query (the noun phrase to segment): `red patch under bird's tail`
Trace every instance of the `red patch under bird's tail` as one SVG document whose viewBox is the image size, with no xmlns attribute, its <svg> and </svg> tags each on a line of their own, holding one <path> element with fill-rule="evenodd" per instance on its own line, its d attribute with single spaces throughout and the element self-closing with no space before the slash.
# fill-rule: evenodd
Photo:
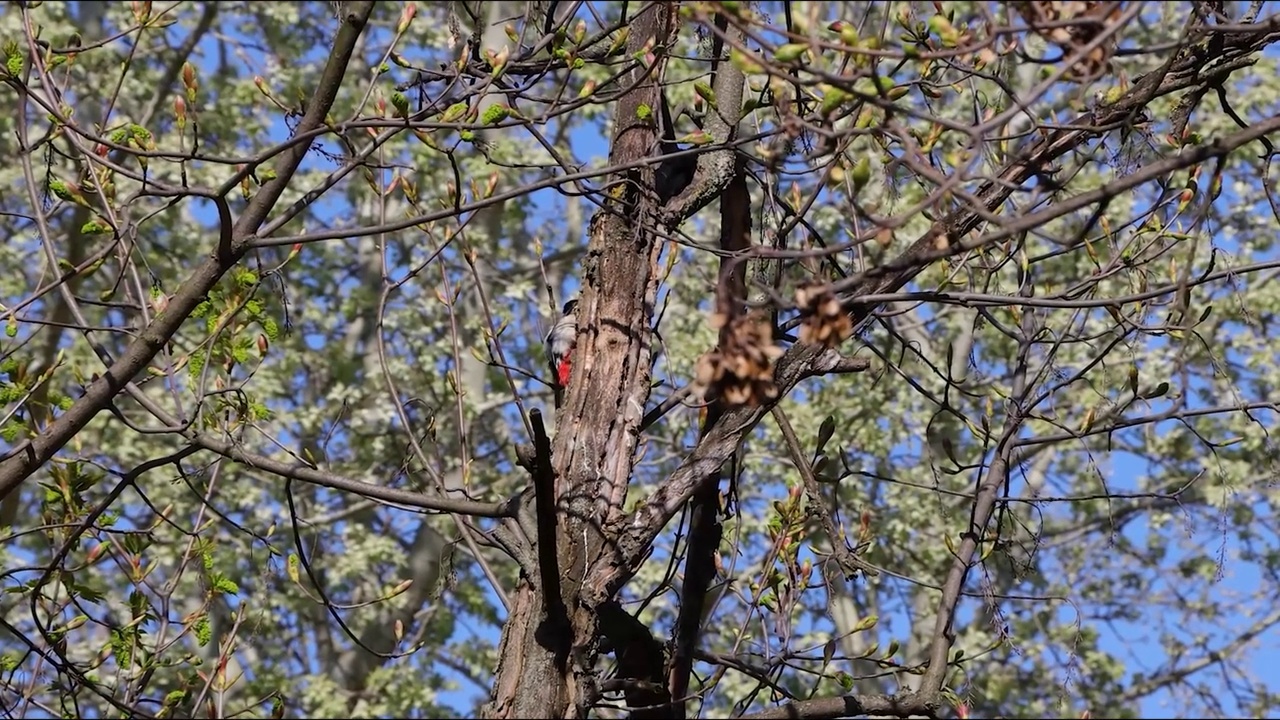
<svg viewBox="0 0 1280 720">
<path fill-rule="evenodd" d="M 560 362 L 557 368 L 557 381 L 560 386 L 565 387 L 567 386 L 570 378 L 571 364 L 570 356 L 566 355 Z"/>
</svg>

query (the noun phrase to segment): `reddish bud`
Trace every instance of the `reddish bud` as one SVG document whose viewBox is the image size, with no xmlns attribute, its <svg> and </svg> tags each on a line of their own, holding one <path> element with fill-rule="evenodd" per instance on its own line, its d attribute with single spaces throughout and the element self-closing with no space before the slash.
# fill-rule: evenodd
<svg viewBox="0 0 1280 720">
<path fill-rule="evenodd" d="M 190 102 L 194 102 L 197 94 L 198 86 L 195 75 L 194 67 L 190 62 L 186 62 L 183 66 L 181 75 L 184 86 L 186 90 L 187 100 Z"/>
<path fill-rule="evenodd" d="M 396 30 L 397 34 L 403 34 L 408 28 L 412 20 L 416 14 L 416 3 L 410 2 L 405 5 L 403 10 Z"/>
<path fill-rule="evenodd" d="M 257 338 L 257 346 L 260 356 L 264 356 L 267 354 L 269 347 L 269 341 L 265 334 L 259 334 Z"/>
</svg>

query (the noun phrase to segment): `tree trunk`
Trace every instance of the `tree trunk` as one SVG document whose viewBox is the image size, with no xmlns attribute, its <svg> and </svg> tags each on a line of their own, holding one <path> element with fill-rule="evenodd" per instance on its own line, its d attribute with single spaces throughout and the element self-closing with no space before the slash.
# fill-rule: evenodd
<svg viewBox="0 0 1280 720">
<path fill-rule="evenodd" d="M 522 576 L 501 640 L 499 667 L 487 717 L 584 718 L 594 698 L 594 668 L 600 646 L 598 608 L 609 598 L 581 597 L 583 579 L 598 565 L 618 562 L 613 539 L 603 532 L 610 520 L 619 520 L 650 386 L 650 328 L 657 285 L 657 263 L 661 248 L 652 230 L 654 169 L 648 166 L 613 175 L 605 206 L 592 220 L 577 315 L 580 331 L 565 403 L 558 414 L 553 456 L 557 517 L 555 547 L 531 554 L 541 563 L 556 563 L 559 588 L 542 588 L 537 577 Z M 653 156 L 657 148 L 658 81 L 675 28 L 675 2 L 646 3 L 631 20 L 626 58 L 642 58 L 623 80 L 625 93 L 618 101 L 610 157 L 611 165 L 622 165 Z M 645 50 L 654 62 L 646 66 Z"/>
</svg>

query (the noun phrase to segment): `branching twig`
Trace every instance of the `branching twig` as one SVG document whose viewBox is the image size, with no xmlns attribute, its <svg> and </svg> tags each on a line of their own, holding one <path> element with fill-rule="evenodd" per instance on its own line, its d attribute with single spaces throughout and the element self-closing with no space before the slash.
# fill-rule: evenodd
<svg viewBox="0 0 1280 720">
<path fill-rule="evenodd" d="M 835 521 L 832 510 L 828 507 L 812 468 L 806 459 L 804 450 L 794 430 L 781 406 L 774 406 L 771 411 L 791 455 L 793 463 L 803 480 L 812 512 L 817 518 L 828 538 L 835 561 L 845 574 L 847 578 L 851 578 L 859 571 L 868 576 L 875 576 L 879 574 L 877 570 L 857 556 L 847 544 Z"/>
<path fill-rule="evenodd" d="M 310 142 L 293 146 L 282 154 L 276 163 L 275 178 L 264 183 L 234 226 L 228 226 L 224 219 L 217 252 L 213 253 L 199 266 L 170 299 L 165 312 L 158 315 L 110 368 L 88 385 L 84 395 L 37 436 L 31 439 L 24 452 L 0 463 L 0 499 L 12 492 L 81 430 L 123 389 L 125 383 L 140 373 L 168 342 L 214 286 L 249 250 L 248 240 L 265 219 L 287 187 L 310 147 Z M 307 111 L 299 126 L 299 131 L 309 131 L 322 125 L 340 90 L 347 67 L 373 7 L 373 2 L 359 1 L 345 4 L 342 23 L 327 63 Z"/>
</svg>

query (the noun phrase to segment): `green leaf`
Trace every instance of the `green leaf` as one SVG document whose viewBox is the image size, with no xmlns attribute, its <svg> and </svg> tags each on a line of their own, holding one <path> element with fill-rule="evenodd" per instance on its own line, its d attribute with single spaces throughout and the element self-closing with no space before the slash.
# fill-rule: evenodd
<svg viewBox="0 0 1280 720">
<path fill-rule="evenodd" d="M 198 349 L 191 353 L 188 363 L 188 370 L 189 378 L 193 381 L 198 381 L 202 373 L 206 363 L 206 357 L 204 349 Z"/>
<path fill-rule="evenodd" d="M 25 424 L 17 420 L 11 419 L 0 425 L 0 438 L 6 442 L 11 444 L 15 442 L 25 429 Z"/>
<path fill-rule="evenodd" d="M 458 102 L 446 109 L 440 118 L 440 122 L 445 123 L 452 123 L 457 121 L 466 115 L 469 110 L 469 105 L 465 102 Z"/>
<path fill-rule="evenodd" d="M 153 540 L 148 534 L 142 533 L 127 533 L 123 538 L 121 542 L 126 552 L 132 555 L 139 555 L 152 546 Z"/>
<path fill-rule="evenodd" d="M 651 107 L 647 104 L 641 103 L 636 109 L 636 117 L 641 120 L 649 120 L 652 116 L 653 112 Z"/>
<path fill-rule="evenodd" d="M 836 677 L 839 684 L 844 691 L 848 692 L 852 690 L 854 685 L 853 677 L 848 673 L 843 671 L 839 671 Z"/>
<path fill-rule="evenodd" d="M 131 613 L 131 617 L 135 619 L 146 616 L 147 606 L 147 598 L 142 592 L 135 590 L 130 593 L 129 602 Z"/>
<path fill-rule="evenodd" d="M 408 117 L 409 101 L 403 92 L 395 91 L 391 96 L 391 103 L 395 111 L 396 117 Z"/>
<path fill-rule="evenodd" d="M 253 271 L 247 268 L 237 268 L 234 275 L 234 281 L 239 285 L 243 287 L 250 287 L 257 284 L 258 280 L 257 274 Z"/>
<path fill-rule="evenodd" d="M 105 590 L 101 590 L 93 586 L 81 583 L 74 583 L 74 591 L 76 595 L 80 600 L 96 604 L 102 602 L 106 597 Z"/>
<path fill-rule="evenodd" d="M 775 53 L 775 59 L 780 62 L 792 62 L 800 58 L 810 49 L 808 43 L 788 43 L 778 47 Z"/>
<path fill-rule="evenodd" d="M 1170 383 L 1166 381 L 1160 383 L 1156 388 L 1143 395 L 1143 399 L 1155 399 L 1164 396 L 1170 390 Z"/>
<path fill-rule="evenodd" d="M 207 615 L 202 613 L 195 621 L 192 627 L 195 635 L 198 646 L 203 647 L 207 646 L 211 639 L 212 635 L 211 624 Z"/>
<path fill-rule="evenodd" d="M 486 125 L 496 125 L 511 116 L 511 110 L 507 105 L 495 104 L 487 108 L 481 117 L 482 123 Z"/>
<path fill-rule="evenodd" d="M 83 224 L 80 230 L 81 234 L 88 235 L 108 234 L 112 232 L 112 227 L 100 218 L 89 221 Z"/>
<path fill-rule="evenodd" d="M 216 574 L 211 577 L 211 582 L 214 590 L 219 593 L 231 595 L 237 595 L 239 591 L 238 585 L 233 581 L 220 574 Z"/>
<path fill-rule="evenodd" d="M 273 413 L 267 406 L 257 399 L 251 399 L 249 402 L 249 413 L 252 420 L 262 420 L 269 419 Z"/>
<path fill-rule="evenodd" d="M 852 94 L 841 88 L 827 85 L 819 86 L 823 93 L 822 99 L 819 108 L 820 112 L 825 116 L 831 115 L 843 105 L 854 97 Z"/>
<path fill-rule="evenodd" d="M 709 84 L 701 82 L 694 82 L 694 91 L 701 97 L 713 108 L 717 107 L 716 100 L 716 95 L 713 88 Z"/>
<path fill-rule="evenodd" d="M 827 415 L 821 424 L 819 429 L 816 448 L 817 452 L 821 452 L 833 436 L 835 428 L 835 419 L 833 415 Z"/>
</svg>

